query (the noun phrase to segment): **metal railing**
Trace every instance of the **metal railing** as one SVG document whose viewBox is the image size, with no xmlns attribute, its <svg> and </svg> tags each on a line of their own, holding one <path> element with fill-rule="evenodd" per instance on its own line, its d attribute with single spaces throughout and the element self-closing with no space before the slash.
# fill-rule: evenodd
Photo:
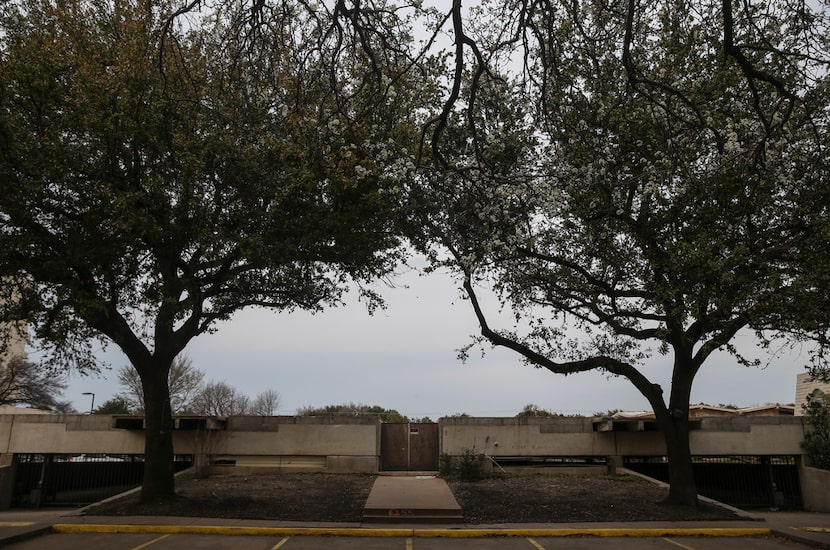
<svg viewBox="0 0 830 550">
<path fill-rule="evenodd" d="M 18 454 L 15 458 L 14 486 L 11 504 L 15 507 L 25 508 L 82 506 L 96 502 L 141 485 L 143 478 L 143 455 L 63 454 Z M 174 468 L 177 472 L 192 466 L 192 457 L 188 455 L 175 456 Z"/>
<path fill-rule="evenodd" d="M 802 509 L 803 505 L 798 469 L 797 456 L 758 456 L 734 455 L 732 456 L 699 456 L 693 457 L 694 474 L 699 494 L 736 507 L 746 508 Z M 665 457 L 626 457 L 624 461 L 625 467 L 661 481 L 668 482 L 668 463 Z"/>
</svg>

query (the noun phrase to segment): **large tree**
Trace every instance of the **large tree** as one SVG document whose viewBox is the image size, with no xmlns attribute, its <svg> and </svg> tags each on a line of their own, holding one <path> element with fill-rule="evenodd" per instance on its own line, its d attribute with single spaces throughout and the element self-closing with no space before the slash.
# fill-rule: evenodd
<svg viewBox="0 0 830 550">
<path fill-rule="evenodd" d="M 246 306 L 315 310 L 337 302 L 350 281 L 368 280 L 388 270 L 395 243 L 386 217 L 387 188 L 412 162 L 399 159 L 397 143 L 407 135 L 406 121 L 416 112 L 404 101 L 418 89 L 399 80 L 408 35 L 392 8 L 350 9 L 341 1 L 333 11 L 293 1 L 181 5 L 163 0 L 23 0 L 0 5 L 0 275 L 4 281 L 0 321 L 28 320 L 36 340 L 54 363 L 86 370 L 95 367 L 95 341 L 112 342 L 122 350 L 141 379 L 146 411 L 145 471 L 142 500 L 174 498 L 172 420 L 168 383 L 170 366 L 189 341 Z M 359 34 L 350 22 L 361 21 Z"/>
<path fill-rule="evenodd" d="M 0 366 L 0 405 L 23 405 L 31 408 L 64 413 L 73 412 L 71 403 L 60 400 L 61 395 L 66 388 L 66 384 L 62 373 L 50 369 L 21 357 L 16 357 Z"/>
<path fill-rule="evenodd" d="M 275 416 L 277 413 L 280 407 L 282 399 L 280 394 L 277 390 L 269 389 L 256 394 L 250 405 L 250 414 L 260 416 Z"/>
<path fill-rule="evenodd" d="M 168 375 L 168 391 L 173 414 L 182 414 L 191 410 L 193 400 L 202 388 L 205 372 L 193 366 L 192 361 L 186 354 L 181 354 L 172 361 Z M 131 366 L 124 365 L 117 373 L 117 378 L 122 390 L 117 397 L 128 406 L 131 411 L 138 414 L 145 410 L 144 392 L 141 379 L 137 371 Z"/>
<path fill-rule="evenodd" d="M 828 258 L 830 254 L 830 133 L 830 57 L 827 7 L 809 2 L 705 0 L 524 1 L 493 4 L 474 25 L 465 20 L 458 1 L 448 15 L 454 23 L 457 70 L 451 95 L 431 128 L 433 164 L 414 188 L 411 235 L 436 263 L 455 268 L 487 342 L 512 349 L 531 364 L 562 374 L 595 370 L 627 378 L 650 403 L 665 439 L 670 468 L 669 502 L 696 504 L 689 440 L 688 404 L 694 378 L 715 350 L 728 350 L 746 364 L 733 341 L 740 330 L 754 330 L 763 346 L 776 336 L 817 342 L 812 367 L 825 370 L 828 329 Z M 501 329 L 481 287 L 489 286 L 518 319 L 516 326 Z M 646 376 L 642 367 L 654 348 L 670 372 L 671 386 L 665 389 Z"/>
<path fill-rule="evenodd" d="M 251 402 L 250 398 L 226 382 L 211 381 L 203 386 L 191 401 L 189 412 L 193 414 L 223 417 L 245 415 L 250 414 Z"/>
</svg>

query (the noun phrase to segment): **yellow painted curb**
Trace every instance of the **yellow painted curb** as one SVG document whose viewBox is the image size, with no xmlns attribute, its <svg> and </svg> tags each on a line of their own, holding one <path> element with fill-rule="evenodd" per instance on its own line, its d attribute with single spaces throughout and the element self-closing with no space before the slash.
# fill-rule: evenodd
<svg viewBox="0 0 830 550">
<path fill-rule="evenodd" d="M 830 528 L 824 527 L 792 527 L 794 529 L 807 532 L 822 533 L 830 533 Z"/>
<path fill-rule="evenodd" d="M 104 524 L 53 524 L 52 530 L 59 533 L 71 534 L 92 533 L 126 533 L 135 534 L 139 533 L 170 534 L 229 535 L 270 536 L 329 536 L 394 537 L 412 537 L 413 529 L 382 529 L 336 528 L 246 527 L 224 526 L 171 525 L 126 525 Z"/>
<path fill-rule="evenodd" d="M 90 533 L 132 533 L 226 535 L 272 536 L 322 536 L 367 537 L 470 538 L 499 537 L 557 537 L 580 536 L 615 537 L 705 536 L 722 537 L 768 536 L 773 532 L 768 528 L 627 528 L 605 529 L 600 528 L 540 529 L 474 529 L 352 528 L 288 528 L 179 525 L 122 525 L 100 524 L 56 524 L 52 526 L 54 532 L 71 534 Z"/>
<path fill-rule="evenodd" d="M 473 528 L 456 530 L 444 529 L 414 529 L 413 537 L 473 538 L 494 537 L 559 537 L 582 536 L 611 537 L 649 537 L 672 536 L 706 536 L 729 537 L 764 536 L 771 534 L 771 530 L 767 528 L 598 528 L 572 528 L 552 529 L 548 528 L 534 529 L 477 529 Z"/>
</svg>

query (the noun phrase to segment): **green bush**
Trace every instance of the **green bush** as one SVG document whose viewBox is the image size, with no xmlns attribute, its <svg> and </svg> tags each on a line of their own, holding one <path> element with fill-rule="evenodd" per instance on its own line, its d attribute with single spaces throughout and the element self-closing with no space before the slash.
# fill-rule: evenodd
<svg viewBox="0 0 830 550">
<path fill-rule="evenodd" d="M 485 458 L 482 453 L 478 453 L 473 449 L 464 449 L 461 455 L 456 457 L 446 454 L 442 454 L 439 458 L 439 474 L 445 479 L 465 481 L 476 481 L 489 477 L 485 467 Z"/>
<path fill-rule="evenodd" d="M 452 479 L 454 475 L 453 460 L 452 456 L 446 453 L 442 453 L 439 457 L 439 475 L 446 479 Z"/>
<path fill-rule="evenodd" d="M 807 397 L 807 401 L 803 408 L 809 429 L 806 433 L 801 445 L 810 459 L 814 467 L 823 469 L 830 470 L 830 395 L 819 392 Z"/>
</svg>

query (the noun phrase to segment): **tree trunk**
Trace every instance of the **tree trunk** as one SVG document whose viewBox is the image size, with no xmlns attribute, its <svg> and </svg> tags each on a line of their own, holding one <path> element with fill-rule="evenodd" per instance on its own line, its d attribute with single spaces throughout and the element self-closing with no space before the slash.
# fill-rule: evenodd
<svg viewBox="0 0 830 550">
<path fill-rule="evenodd" d="M 665 500 L 666 503 L 679 505 L 694 506 L 698 504 L 696 483 L 694 476 L 692 459 L 689 440 L 689 432 L 688 411 L 681 417 L 669 415 L 668 423 L 672 426 L 663 430 L 666 444 L 669 473 L 669 493 Z"/>
<path fill-rule="evenodd" d="M 665 503 L 688 506 L 697 506 L 698 502 L 689 438 L 689 404 L 693 380 L 697 369 L 692 359 L 689 346 L 677 346 L 675 350 L 675 356 L 670 397 L 668 407 L 655 407 L 655 415 L 665 439 L 668 460 L 670 489 Z"/>
<path fill-rule="evenodd" d="M 162 365 L 155 361 L 140 372 L 145 400 L 145 426 L 144 477 L 141 494 L 141 502 L 148 503 L 175 499 L 173 432 L 174 426 L 169 396 L 168 379 L 169 365 Z"/>
</svg>

